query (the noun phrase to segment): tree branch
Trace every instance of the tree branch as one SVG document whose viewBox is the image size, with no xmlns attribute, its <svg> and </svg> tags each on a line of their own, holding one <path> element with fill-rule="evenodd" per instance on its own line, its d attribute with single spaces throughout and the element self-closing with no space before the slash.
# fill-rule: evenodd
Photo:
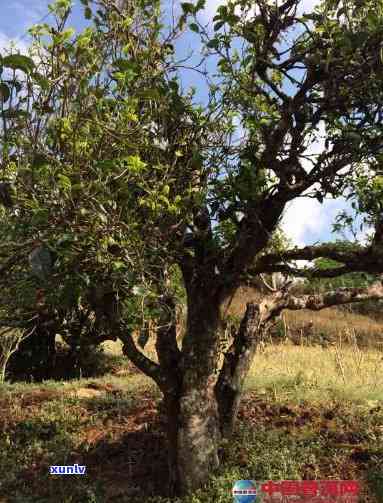
<svg viewBox="0 0 383 503">
<path fill-rule="evenodd" d="M 289 293 L 287 290 L 279 292 L 268 298 L 266 303 L 262 303 L 260 308 L 262 321 L 266 321 L 280 314 L 281 311 L 285 309 L 293 310 L 308 309 L 317 311 L 326 308 L 349 303 L 383 299 L 383 277 L 381 276 L 380 280 L 369 286 L 364 288 L 341 288 L 321 294 L 295 296 Z"/>
<path fill-rule="evenodd" d="M 275 253 L 272 253 L 264 255 L 258 259 L 252 271 L 261 272 L 271 272 L 266 267 L 278 264 L 283 260 L 306 260 L 311 261 L 318 258 L 328 258 L 337 261 L 346 265 L 350 268 L 358 264 L 371 254 L 371 247 L 363 247 L 356 245 L 354 250 L 340 250 L 339 247 L 329 244 L 324 244 L 317 246 L 307 246 L 301 249 L 296 248 Z"/>
<path fill-rule="evenodd" d="M 161 389 L 165 383 L 165 376 L 163 376 L 161 367 L 150 359 L 146 357 L 143 353 L 139 351 L 135 343 L 131 333 L 128 331 L 123 332 L 121 330 L 118 336 L 123 343 L 123 353 L 133 362 L 135 366 L 145 374 L 153 379 Z"/>
<path fill-rule="evenodd" d="M 328 292 L 324 294 L 307 295 L 300 297 L 289 296 L 285 309 L 296 310 L 301 309 L 320 310 L 328 307 L 355 302 L 360 302 L 368 300 L 376 300 L 383 299 L 383 285 L 381 280 L 368 287 L 364 288 L 352 288 L 338 289 L 332 292 Z"/>
<path fill-rule="evenodd" d="M 220 414 L 222 432 L 224 436 L 228 436 L 232 431 L 238 407 L 244 380 L 247 374 L 260 341 L 261 333 L 259 325 L 259 310 L 257 305 L 249 303 L 247 305 L 245 314 L 242 320 L 238 331 L 234 337 L 234 340 L 225 354 L 223 363 L 215 389 Z"/>
</svg>

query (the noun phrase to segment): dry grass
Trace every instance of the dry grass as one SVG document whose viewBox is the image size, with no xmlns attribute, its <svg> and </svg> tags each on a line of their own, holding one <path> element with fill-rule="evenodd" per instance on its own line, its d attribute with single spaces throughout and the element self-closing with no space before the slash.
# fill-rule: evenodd
<svg viewBox="0 0 383 503">
<path fill-rule="evenodd" d="M 332 309 L 327 309 L 319 312 L 303 311 L 284 313 L 288 338 L 279 342 L 266 341 L 264 348 L 256 357 L 247 382 L 247 389 L 265 390 L 268 394 L 271 388 L 275 393 L 310 399 L 324 399 L 328 394 L 350 399 L 383 399 L 383 357 L 380 344 L 383 325 L 365 316 Z M 227 311 L 232 316 L 241 317 L 247 301 L 258 301 L 260 295 L 250 289 L 242 288 L 233 299 Z M 121 354 L 122 343 L 109 341 L 103 344 L 107 351 L 116 355 Z M 150 339 L 145 349 L 145 354 L 156 361 L 154 339 Z M 325 333 L 328 343 L 314 344 L 320 340 L 316 336 Z M 312 320 L 313 324 L 309 331 L 305 330 Z"/>
<path fill-rule="evenodd" d="M 370 341 L 373 333 L 380 333 L 381 325 L 363 316 L 329 309 L 318 313 L 300 312 L 286 314 L 286 329 L 295 343 L 289 340 L 269 343 L 256 356 L 246 384 L 246 392 L 239 416 L 238 430 L 232 441 L 223 450 L 222 470 L 205 488 L 178 503 L 228 503 L 232 500 L 231 489 L 233 480 L 252 478 L 260 480 L 317 479 L 342 479 L 375 480 L 375 490 L 371 485 L 361 501 L 375 503 L 383 500 L 380 460 L 383 452 L 381 437 L 382 409 L 378 401 L 383 399 L 383 361 L 381 351 L 373 347 L 361 347 L 357 337 L 363 332 L 363 342 Z M 151 380 L 138 371 L 122 357 L 121 341 L 107 341 L 103 345 L 123 371 L 96 379 L 81 379 L 63 383 L 25 384 L 3 385 L 0 424 L 0 467 L 3 473 L 2 486 L 4 496 L 17 494 L 17 501 L 35 501 L 40 495 L 43 501 L 137 502 L 141 501 L 170 503 L 170 499 L 161 499 L 159 495 L 165 486 L 166 466 L 163 421 L 158 405 L 160 393 Z M 70 464 L 74 462 L 86 465 L 88 475 L 74 484 L 66 477 L 51 478 L 47 468 L 52 464 Z M 334 343 L 327 345 L 298 344 L 296 336 L 313 319 L 312 331 L 334 334 Z M 258 300 L 256 292 L 240 289 L 227 312 L 232 316 L 242 316 L 247 301 Z M 155 359 L 154 337 L 145 346 L 145 354 Z"/>
<path fill-rule="evenodd" d="M 344 345 L 340 342 L 331 347 L 311 346 L 294 346 L 289 341 L 284 344 L 266 346 L 256 357 L 247 381 L 247 389 L 273 389 L 275 393 L 280 393 L 307 399 L 317 398 L 322 399 L 330 394 L 340 398 L 360 400 L 368 399 L 372 400 L 383 399 L 383 360 L 381 352 L 373 349 L 360 349 L 356 343 Z"/>
<path fill-rule="evenodd" d="M 331 394 L 345 398 L 364 399 L 383 399 L 383 325 L 367 316 L 339 310 L 334 307 L 317 312 L 305 310 L 299 311 L 284 311 L 283 316 L 283 344 L 278 344 L 267 341 L 264 350 L 257 355 L 247 381 L 247 389 L 266 389 L 267 394 L 271 388 L 275 394 L 297 395 L 301 398 L 322 399 Z M 239 319 L 244 312 L 247 302 L 260 300 L 261 294 L 250 288 L 242 287 L 232 299 L 227 313 Z"/>
<path fill-rule="evenodd" d="M 263 351 L 257 355 L 247 382 L 247 389 L 274 389 L 276 393 L 296 394 L 302 397 L 323 399 L 328 394 L 358 399 L 367 398 L 374 399 L 383 397 L 383 362 L 382 353 L 383 325 L 366 316 L 330 308 L 317 312 L 307 311 L 285 312 L 283 316 L 285 321 L 284 327 L 287 337 L 267 341 Z M 260 301 L 260 294 L 249 288 L 240 288 L 227 308 L 227 314 L 239 320 L 245 309 L 247 301 Z M 107 341 L 104 345 L 106 351 L 116 355 L 121 354 L 122 345 L 120 341 L 115 342 Z M 157 360 L 154 345 L 154 338 L 151 338 L 145 348 L 144 353 L 155 361 Z"/>
<path fill-rule="evenodd" d="M 350 330 L 355 336 L 359 346 L 366 347 L 374 347 L 383 349 L 383 328 L 382 324 L 366 316 L 359 314 L 344 312 L 333 308 L 329 308 L 318 312 L 313 312 L 305 310 L 299 311 L 287 311 L 284 315 L 286 321 L 287 329 L 291 332 L 297 334 L 304 330 L 311 321 L 313 324 L 312 333 L 314 337 L 319 334 L 325 334 L 330 339 L 335 341 L 340 339 L 349 340 Z"/>
<path fill-rule="evenodd" d="M 350 312 L 344 311 L 334 308 L 328 308 L 318 312 L 306 310 L 296 311 L 285 311 L 282 316 L 285 322 L 288 337 L 295 341 L 299 340 L 302 335 L 311 338 L 316 341 L 320 335 L 325 335 L 327 339 L 334 342 L 350 340 L 350 331 L 352 331 L 352 337 L 355 337 L 359 347 L 373 347 L 377 349 L 383 349 L 383 324 L 367 316 Z M 230 303 L 227 313 L 232 316 L 239 318 L 243 315 L 246 307 L 246 303 L 252 301 L 258 302 L 261 298 L 261 294 L 253 289 L 246 287 L 242 287 L 237 292 Z M 312 323 L 312 327 L 309 331 L 308 328 Z"/>
</svg>

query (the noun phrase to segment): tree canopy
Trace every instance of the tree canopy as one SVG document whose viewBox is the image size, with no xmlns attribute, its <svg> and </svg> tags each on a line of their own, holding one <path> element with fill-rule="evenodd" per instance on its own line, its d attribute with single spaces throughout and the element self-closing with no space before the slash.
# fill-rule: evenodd
<svg viewBox="0 0 383 503">
<path fill-rule="evenodd" d="M 382 65 L 383 2 L 374 0 L 323 1 L 312 13 L 300 14 L 299 0 L 271 1 L 230 0 L 216 10 L 213 32 L 199 18 L 206 2 L 182 3 L 178 18 L 164 25 L 163 6 L 159 0 L 115 2 L 111 0 L 81 0 L 89 26 L 79 33 L 68 27 L 70 0 L 60 0 L 50 7 L 56 18 L 56 25 L 39 24 L 30 30 L 33 42 L 28 55 L 11 52 L 0 57 L 1 140 L 0 223 L 3 240 L 0 247 L 2 297 L 0 325 L 21 326 L 42 319 L 54 324 L 54 332 L 73 337 L 84 333 L 94 341 L 120 336 L 127 356 L 159 385 L 174 416 L 183 418 L 175 425 L 169 419 L 169 437 L 177 447 L 175 479 L 183 491 L 200 484 L 217 464 L 217 413 L 223 421 L 234 416 L 243 382 L 258 342 L 269 322 L 284 309 L 321 309 L 328 306 L 383 297 L 382 282 L 297 298 L 286 287 L 257 305 L 249 304 L 240 327 L 222 358 L 222 305 L 238 287 L 262 274 L 277 272 L 309 278 L 333 278 L 360 271 L 376 277 L 383 273 L 382 234 Z M 374 233 L 368 244 L 325 243 L 297 248 L 284 241 L 279 226 L 288 202 L 303 196 L 319 200 L 347 196 Z M 177 56 L 176 44 L 186 29 L 200 36 L 206 70 Z M 149 316 L 157 320 L 156 343 L 158 361 L 149 360 L 137 346 L 132 334 Z M 183 90 L 181 70 L 187 68 L 204 77 L 209 96 L 205 104 L 197 103 L 192 92 Z M 176 307 L 181 297 L 187 300 L 188 320 L 181 348 L 176 339 Z M 310 149 L 324 135 L 323 152 L 313 155 Z M 299 269 L 296 260 L 308 260 L 312 264 Z M 350 225 L 347 215 L 337 225 Z"/>
</svg>

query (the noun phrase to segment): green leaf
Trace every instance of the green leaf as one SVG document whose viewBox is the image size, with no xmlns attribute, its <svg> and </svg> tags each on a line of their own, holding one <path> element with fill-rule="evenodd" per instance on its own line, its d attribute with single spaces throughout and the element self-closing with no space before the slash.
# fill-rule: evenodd
<svg viewBox="0 0 383 503">
<path fill-rule="evenodd" d="M 114 67 L 116 67 L 119 71 L 123 72 L 131 70 L 136 72 L 138 69 L 138 64 L 134 62 L 124 58 L 119 58 L 112 62 Z"/>
<path fill-rule="evenodd" d="M 18 54 L 14 54 L 16 55 L 11 55 L 7 56 L 2 59 L 2 66 L 16 70 L 20 70 L 26 73 L 32 72 L 35 66 L 35 65 L 32 59 L 26 56 Z"/>
<path fill-rule="evenodd" d="M 217 49 L 219 48 L 219 40 L 215 38 L 211 40 L 206 44 L 207 49 L 208 48 Z"/>
<path fill-rule="evenodd" d="M 84 15 L 86 19 L 91 19 L 92 17 L 92 11 L 90 7 L 89 9 L 88 5 L 84 10 Z"/>
<path fill-rule="evenodd" d="M 117 271 L 122 269 L 126 267 L 126 264 L 124 262 L 120 261 L 116 261 L 112 263 L 113 270 Z"/>
<path fill-rule="evenodd" d="M 200 33 L 198 32 L 200 31 L 198 25 L 195 23 L 191 23 L 189 26 L 190 30 L 196 33 Z"/>
<path fill-rule="evenodd" d="M 25 118 L 29 116 L 28 112 L 22 110 L 8 109 L 6 111 L 5 109 L 2 113 L 3 118 L 7 119 L 20 118 L 24 117 Z"/>
<path fill-rule="evenodd" d="M 74 236 L 71 234 L 66 233 L 61 236 L 61 238 L 57 241 L 57 245 L 59 246 L 64 245 L 70 244 L 69 243 L 74 241 Z"/>
<path fill-rule="evenodd" d="M 183 16 L 180 16 L 178 24 L 178 28 L 182 31 L 185 26 L 186 22 L 186 15 L 181 15 Z"/>
<path fill-rule="evenodd" d="M 169 87 L 176 93 L 180 92 L 179 91 L 179 85 L 177 81 L 175 80 L 171 80 L 169 83 Z"/>
<path fill-rule="evenodd" d="M 193 14 L 195 9 L 195 8 L 194 4 L 187 2 L 183 2 L 185 3 L 181 3 L 181 7 L 184 13 L 187 14 Z"/>
<path fill-rule="evenodd" d="M 48 79 L 41 74 L 36 72 L 34 73 L 32 73 L 31 76 L 37 84 L 38 85 L 44 90 L 48 90 L 50 86 L 50 83 Z"/>
<path fill-rule="evenodd" d="M 4 102 L 8 101 L 8 100 L 10 97 L 10 91 L 7 85 L 3 83 L 0 83 L 0 99 Z"/>
<path fill-rule="evenodd" d="M 222 27 L 225 23 L 225 21 L 219 21 L 221 22 L 217 22 L 214 26 L 214 31 L 217 31 L 222 28 Z"/>
<path fill-rule="evenodd" d="M 96 163 L 96 167 L 101 169 L 106 172 L 109 172 L 113 170 L 116 166 L 116 162 L 115 160 L 111 160 L 105 159 L 106 160 L 101 160 Z"/>
<path fill-rule="evenodd" d="M 40 154 L 36 154 L 32 162 L 32 167 L 37 170 L 42 168 L 44 167 L 48 164 L 48 160 L 47 159 L 44 155 Z"/>
<path fill-rule="evenodd" d="M 134 286 L 132 289 L 133 296 L 134 295 L 138 296 L 142 296 L 144 295 L 146 291 L 144 287 L 142 286 Z"/>
<path fill-rule="evenodd" d="M 71 189 L 71 181 L 66 175 L 60 174 L 58 176 L 58 186 L 65 191 Z"/>
<path fill-rule="evenodd" d="M 60 43 L 66 42 L 67 41 L 71 39 L 75 33 L 75 29 L 73 28 L 69 28 L 61 32 L 59 37 Z"/>
<path fill-rule="evenodd" d="M 134 173 L 139 173 L 145 169 L 147 165 L 145 162 L 141 161 L 140 157 L 136 155 L 132 156 L 128 156 L 125 160 L 128 164 L 129 170 Z"/>
<path fill-rule="evenodd" d="M 138 91 L 137 95 L 143 99 L 155 100 L 159 100 L 160 98 L 161 97 L 158 89 L 143 89 L 145 90 Z"/>
<path fill-rule="evenodd" d="M 304 20 L 308 20 L 319 21 L 319 22 L 323 21 L 323 15 L 315 13 L 309 13 L 311 14 L 306 14 L 302 16 L 303 21 Z"/>
</svg>

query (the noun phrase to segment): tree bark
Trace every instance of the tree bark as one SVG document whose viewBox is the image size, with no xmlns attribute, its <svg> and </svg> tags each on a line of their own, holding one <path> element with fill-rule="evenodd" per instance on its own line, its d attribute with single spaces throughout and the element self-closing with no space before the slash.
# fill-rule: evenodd
<svg viewBox="0 0 383 503">
<path fill-rule="evenodd" d="M 167 424 L 166 428 L 168 447 L 168 470 L 169 474 L 168 485 L 168 492 L 171 497 L 175 496 L 180 493 L 180 479 L 178 465 L 178 437 L 180 413 L 180 400 L 178 394 L 166 393 L 164 395 L 163 405 L 167 419 Z"/>
<path fill-rule="evenodd" d="M 137 366 L 154 379 L 163 392 L 168 421 L 167 428 L 169 451 L 169 471 L 170 493 L 180 495 L 190 493 L 204 485 L 219 465 L 218 451 L 221 439 L 232 434 L 235 424 L 245 381 L 258 347 L 276 317 L 285 309 L 305 309 L 319 310 L 332 305 L 383 297 L 383 285 L 380 281 L 364 289 L 359 288 L 343 289 L 321 295 L 304 295 L 297 297 L 290 294 L 288 284 L 280 290 L 264 297 L 260 303 L 248 303 L 239 328 L 219 370 L 220 340 L 223 327 L 221 316 L 222 299 L 204 287 L 192 285 L 188 292 L 188 315 L 186 332 L 182 344 L 182 351 L 178 348 L 175 329 L 171 316 L 158 332 L 156 346 L 159 364 L 150 360 L 138 350 L 129 334 L 123 335 L 124 351 Z M 172 302 L 168 299 L 169 313 L 172 309 Z"/>
<path fill-rule="evenodd" d="M 215 391 L 219 408 L 220 427 L 222 436 L 226 438 L 232 435 L 235 424 L 242 394 L 244 382 L 249 370 L 258 346 L 262 336 L 262 325 L 260 324 L 259 309 L 258 305 L 249 303 L 237 333 L 231 346 L 224 356 L 224 360 Z"/>
<path fill-rule="evenodd" d="M 220 436 L 218 406 L 214 390 L 217 381 L 218 349 L 221 327 L 219 303 L 208 291 L 200 291 L 197 287 L 188 298 L 188 316 L 186 333 L 183 340 L 181 365 L 182 377 L 182 387 L 180 397 L 178 440 L 178 469 L 180 494 L 185 494 L 193 491 L 205 484 L 211 474 L 219 465 L 218 452 Z"/>
<path fill-rule="evenodd" d="M 220 437 L 217 406 L 213 386 L 198 387 L 183 394 L 180 400 L 180 420 L 178 436 L 178 462 L 180 487 L 180 494 L 186 494 L 196 490 L 206 483 L 209 477 L 219 466 L 218 450 Z"/>
<path fill-rule="evenodd" d="M 220 438 L 217 409 L 214 405 L 215 399 L 208 392 L 197 389 L 190 393 L 181 395 L 165 393 L 162 404 L 167 420 L 166 428 L 168 449 L 169 496 L 173 497 L 186 494 L 199 488 L 206 482 L 211 474 L 219 465 L 218 456 L 218 448 Z"/>
</svg>

